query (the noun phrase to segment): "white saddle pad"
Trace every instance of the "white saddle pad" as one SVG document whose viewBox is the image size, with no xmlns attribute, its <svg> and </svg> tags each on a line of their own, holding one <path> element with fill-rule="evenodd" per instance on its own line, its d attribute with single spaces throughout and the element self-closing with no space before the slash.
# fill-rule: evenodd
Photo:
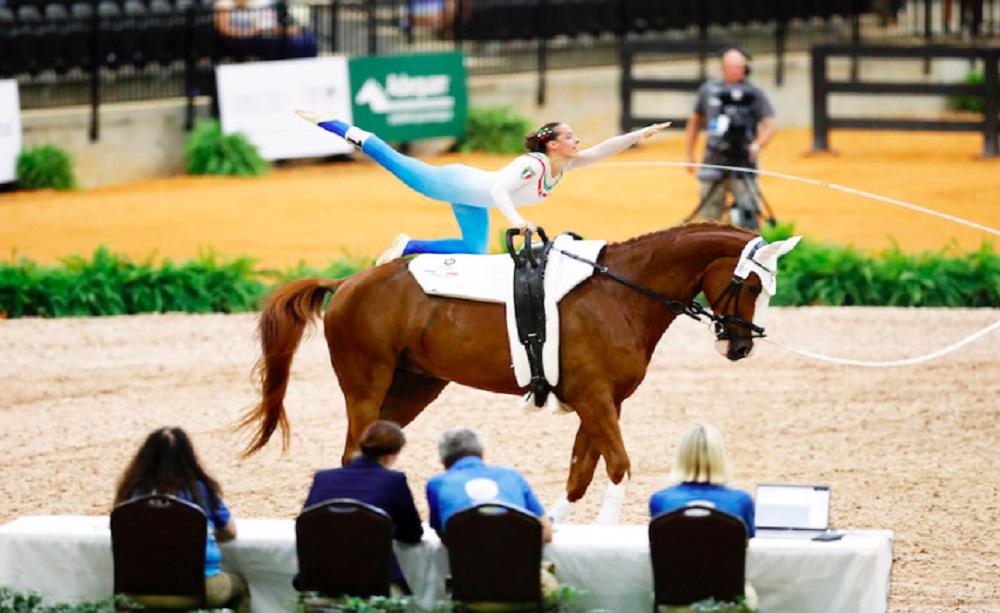
<svg viewBox="0 0 1000 613">
<path fill-rule="evenodd" d="M 526 350 L 518 338 L 513 302 L 513 259 L 508 255 L 421 254 L 409 262 L 409 270 L 427 294 L 477 301 L 505 304 L 508 333 L 515 376 L 518 385 L 524 387 L 530 382 L 531 376 Z M 554 248 L 550 251 L 544 280 L 546 327 L 546 340 L 543 346 L 543 368 L 547 381 L 554 386 L 559 382 L 559 319 L 558 302 L 575 287 L 592 275 L 593 267 L 565 256 L 557 250 L 569 252 L 595 262 L 605 245 L 606 241 L 580 241 L 566 235 L 559 235 L 554 241 Z"/>
</svg>

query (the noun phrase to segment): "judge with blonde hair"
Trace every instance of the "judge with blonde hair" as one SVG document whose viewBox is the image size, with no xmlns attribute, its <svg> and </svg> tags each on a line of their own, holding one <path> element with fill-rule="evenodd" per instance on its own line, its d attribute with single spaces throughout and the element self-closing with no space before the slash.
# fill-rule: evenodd
<svg viewBox="0 0 1000 613">
<path fill-rule="evenodd" d="M 745 491 L 728 487 L 730 476 L 725 442 L 722 434 L 713 424 L 696 424 L 685 431 L 678 442 L 675 461 L 670 477 L 673 485 L 653 494 L 649 502 L 651 517 L 691 505 L 707 506 L 737 517 L 746 525 L 748 538 L 753 537 L 755 532 L 754 504 L 750 494 Z M 756 609 L 758 600 L 754 588 L 747 582 L 745 587 L 746 605 L 752 610 Z"/>
</svg>

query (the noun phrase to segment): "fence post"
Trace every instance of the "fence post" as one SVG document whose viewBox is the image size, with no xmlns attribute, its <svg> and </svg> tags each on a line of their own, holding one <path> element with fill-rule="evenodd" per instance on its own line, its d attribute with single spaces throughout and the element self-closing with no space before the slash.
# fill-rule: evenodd
<svg viewBox="0 0 1000 613">
<path fill-rule="evenodd" d="M 192 130 L 194 122 L 195 70 L 197 46 L 196 45 L 196 30 L 197 26 L 195 18 L 195 5 L 189 5 L 185 12 L 185 22 L 186 32 L 185 36 L 186 48 L 184 52 L 184 77 L 186 102 L 185 125 L 186 132 Z"/>
<path fill-rule="evenodd" d="M 932 4 L 933 0 L 924 0 L 924 45 L 926 46 L 931 44 L 932 38 Z M 930 75 L 931 59 L 930 53 L 925 58 L 923 70 L 924 75 Z"/>
<path fill-rule="evenodd" d="M 998 156 L 998 133 L 1000 129 L 998 125 L 998 115 L 1000 113 L 1000 88 L 998 84 L 998 69 L 1000 69 L 1000 49 L 993 48 L 985 50 L 984 59 L 985 82 L 984 101 L 984 144 L 983 157 L 991 158 Z"/>
<path fill-rule="evenodd" d="M 860 45 L 861 38 L 860 15 L 863 9 L 863 3 L 859 0 L 854 0 L 852 8 L 851 35 L 852 46 L 856 49 Z M 852 55 L 850 65 L 850 80 L 857 83 L 859 76 L 859 67 L 860 59 L 858 55 Z"/>
<path fill-rule="evenodd" d="M 814 46 L 811 51 L 811 67 L 813 127 L 813 152 L 829 152 L 829 123 L 827 103 L 828 87 L 826 68 L 827 50 L 820 46 Z"/>
<path fill-rule="evenodd" d="M 91 116 L 89 137 L 91 142 L 97 142 L 99 138 L 100 79 L 100 66 L 103 61 L 99 59 L 100 51 L 101 24 L 98 12 L 95 6 L 90 21 L 90 52 L 91 57 L 90 74 Z"/>
<path fill-rule="evenodd" d="M 330 52 L 334 54 L 338 53 L 338 30 L 339 16 L 340 0 L 331 0 L 329 5 L 330 9 Z"/>
<path fill-rule="evenodd" d="M 622 134 L 631 130 L 632 100 L 631 92 L 632 84 L 632 69 L 633 55 L 631 50 L 626 49 L 626 45 L 623 40 L 619 51 L 620 65 L 620 92 L 621 108 L 620 127 Z"/>
<path fill-rule="evenodd" d="M 368 15 L 367 16 L 368 40 L 368 55 L 377 55 L 377 21 L 376 17 L 377 5 L 377 0 L 367 0 Z"/>
<path fill-rule="evenodd" d="M 537 13 L 535 31 L 538 38 L 537 57 L 537 68 L 538 76 L 537 81 L 536 102 L 538 106 L 544 106 L 546 98 L 547 46 L 547 38 L 548 34 L 547 21 L 545 21 L 547 0 L 539 0 L 536 9 Z"/>
</svg>

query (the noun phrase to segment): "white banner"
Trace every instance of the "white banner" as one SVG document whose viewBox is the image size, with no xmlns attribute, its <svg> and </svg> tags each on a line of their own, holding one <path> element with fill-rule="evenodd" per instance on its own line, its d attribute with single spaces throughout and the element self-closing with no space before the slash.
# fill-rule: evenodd
<svg viewBox="0 0 1000 613">
<path fill-rule="evenodd" d="M 16 170 L 17 158 L 21 151 L 22 141 L 18 85 L 16 80 L 0 80 L 0 183 L 7 183 L 17 181 Z"/>
<path fill-rule="evenodd" d="M 329 57 L 224 65 L 216 68 L 221 123 L 224 133 L 242 132 L 256 146 L 263 159 L 276 160 L 350 153 L 354 147 L 335 135 L 317 128 L 294 114 L 297 109 L 339 111 L 341 120 L 349 124 L 352 120 L 348 65 L 346 57 Z"/>
</svg>

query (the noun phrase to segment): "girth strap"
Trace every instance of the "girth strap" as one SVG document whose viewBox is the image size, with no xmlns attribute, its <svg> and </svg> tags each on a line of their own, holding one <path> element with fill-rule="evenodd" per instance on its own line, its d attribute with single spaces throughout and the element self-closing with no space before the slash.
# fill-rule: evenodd
<svg viewBox="0 0 1000 613">
<path fill-rule="evenodd" d="M 533 401 L 538 408 L 544 406 L 551 388 L 545 376 L 543 362 L 543 348 L 546 338 L 546 330 L 544 276 L 548 255 L 552 244 L 540 228 L 539 235 L 543 239 L 541 243 L 531 244 L 531 230 L 525 230 L 525 242 L 519 254 L 513 249 L 512 238 L 516 230 L 508 230 L 507 236 L 508 250 L 515 262 L 513 278 L 513 299 L 519 341 L 525 347 L 531 374 L 530 389 L 533 395 Z"/>
</svg>

